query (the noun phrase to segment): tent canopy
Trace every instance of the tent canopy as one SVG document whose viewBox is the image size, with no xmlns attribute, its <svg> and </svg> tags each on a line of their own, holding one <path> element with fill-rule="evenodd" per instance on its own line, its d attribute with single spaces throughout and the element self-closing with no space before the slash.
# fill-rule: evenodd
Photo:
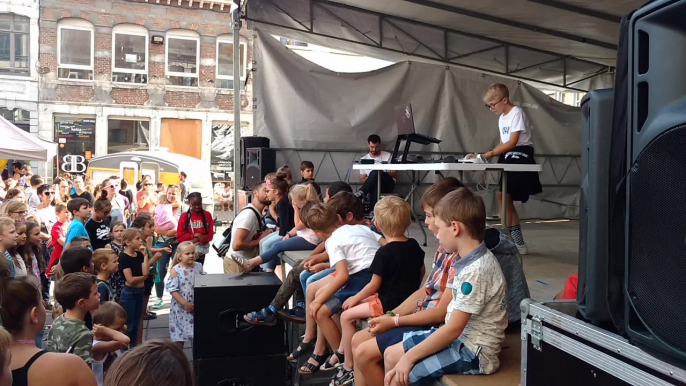
<svg viewBox="0 0 686 386">
<path fill-rule="evenodd" d="M 41 161 L 48 161 L 57 155 L 57 144 L 42 140 L 19 128 L 4 118 L 0 116 L 0 132 L 2 136 L 2 141 L 0 141 L 0 159 L 34 160 Z"/>
<path fill-rule="evenodd" d="M 565 89 L 584 91 L 611 85 L 611 66 L 615 64 L 620 17 L 644 4 L 644 0 L 479 0 L 248 0 L 245 19 L 258 23 L 261 29 L 278 35 L 392 61 L 420 60 L 445 63 Z"/>
</svg>

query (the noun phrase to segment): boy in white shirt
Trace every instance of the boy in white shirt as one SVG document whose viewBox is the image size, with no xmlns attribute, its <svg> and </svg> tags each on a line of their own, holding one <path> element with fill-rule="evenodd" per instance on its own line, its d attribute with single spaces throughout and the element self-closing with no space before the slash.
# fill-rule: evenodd
<svg viewBox="0 0 686 386">
<path fill-rule="evenodd" d="M 447 252 L 457 252 L 461 258 L 452 264 L 456 274 L 450 287 L 453 298 L 448 307 L 444 325 L 439 328 L 405 333 L 402 342 L 387 349 L 384 356 L 385 367 L 388 371 L 385 378 L 385 385 L 429 384 L 447 374 L 491 374 L 499 368 L 498 354 L 505 337 L 504 331 L 508 324 L 506 305 L 506 282 L 496 258 L 488 249 L 483 241 L 485 230 L 485 206 L 481 198 L 465 188 L 461 188 L 444 196 L 434 209 L 437 236 Z"/>
<path fill-rule="evenodd" d="M 341 312 L 343 303 L 350 297 L 355 295 L 371 281 L 372 274 L 369 268 L 380 245 L 381 236 L 362 225 L 343 225 L 340 217 L 331 205 L 323 204 L 317 204 L 309 210 L 307 224 L 325 243 L 325 247 L 329 257 L 330 265 L 336 269 L 335 273 L 323 280 L 324 285 L 317 289 L 314 299 L 307 306 L 307 323 L 312 323 L 316 320 L 317 326 L 332 348 L 340 346 L 340 330 L 331 317 Z M 323 363 L 323 353 L 319 354 L 315 352 L 310 360 L 300 369 L 303 374 L 317 372 L 317 367 Z M 338 355 L 338 362 L 342 363 L 345 359 Z"/>
<path fill-rule="evenodd" d="M 492 84 L 484 94 L 483 99 L 489 109 L 495 114 L 500 116 L 498 122 L 500 137 L 500 144 L 482 155 L 487 160 L 495 156 L 499 156 L 498 163 L 513 164 L 535 164 L 531 127 L 527 116 L 522 108 L 514 105 L 510 101 L 508 88 L 502 84 Z M 508 174 L 507 199 L 507 226 L 521 255 L 528 254 L 528 250 L 522 235 L 518 213 L 514 205 L 514 201 L 527 202 L 530 195 L 541 193 L 542 189 L 538 174 L 534 172 L 517 172 Z M 502 191 L 497 202 L 502 203 Z"/>
</svg>

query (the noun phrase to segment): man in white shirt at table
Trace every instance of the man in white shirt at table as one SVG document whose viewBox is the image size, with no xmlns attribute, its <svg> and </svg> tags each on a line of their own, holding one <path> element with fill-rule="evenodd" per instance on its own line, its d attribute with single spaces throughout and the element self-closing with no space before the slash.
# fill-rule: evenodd
<svg viewBox="0 0 686 386">
<path fill-rule="evenodd" d="M 360 180 L 363 185 L 356 194 L 361 198 L 368 195 L 372 210 L 378 200 L 377 193 L 378 179 L 381 178 L 381 193 L 391 193 L 395 187 L 395 179 L 397 176 L 397 171 L 360 170 Z M 377 134 L 371 134 L 367 140 L 367 145 L 370 151 L 367 155 L 364 156 L 360 159 L 369 159 L 374 160 L 374 164 L 391 163 L 392 154 L 385 151 L 381 151 L 381 139 Z"/>
</svg>

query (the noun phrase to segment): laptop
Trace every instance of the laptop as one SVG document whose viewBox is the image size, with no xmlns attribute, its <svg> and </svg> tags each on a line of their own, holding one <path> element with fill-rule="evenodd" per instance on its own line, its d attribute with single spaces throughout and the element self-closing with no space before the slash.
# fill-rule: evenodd
<svg viewBox="0 0 686 386">
<path fill-rule="evenodd" d="M 398 132 L 398 135 L 404 135 L 415 134 L 415 128 L 411 104 L 404 104 L 406 105 L 395 106 L 395 115 Z"/>
</svg>

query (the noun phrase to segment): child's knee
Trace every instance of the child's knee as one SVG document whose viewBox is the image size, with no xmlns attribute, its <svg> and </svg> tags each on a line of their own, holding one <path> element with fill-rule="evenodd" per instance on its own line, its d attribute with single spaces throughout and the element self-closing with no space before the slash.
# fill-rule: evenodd
<svg viewBox="0 0 686 386">
<path fill-rule="evenodd" d="M 328 307 L 326 305 L 322 305 L 317 312 L 316 318 L 318 322 L 326 319 L 330 319 L 332 314 Z"/>
</svg>

